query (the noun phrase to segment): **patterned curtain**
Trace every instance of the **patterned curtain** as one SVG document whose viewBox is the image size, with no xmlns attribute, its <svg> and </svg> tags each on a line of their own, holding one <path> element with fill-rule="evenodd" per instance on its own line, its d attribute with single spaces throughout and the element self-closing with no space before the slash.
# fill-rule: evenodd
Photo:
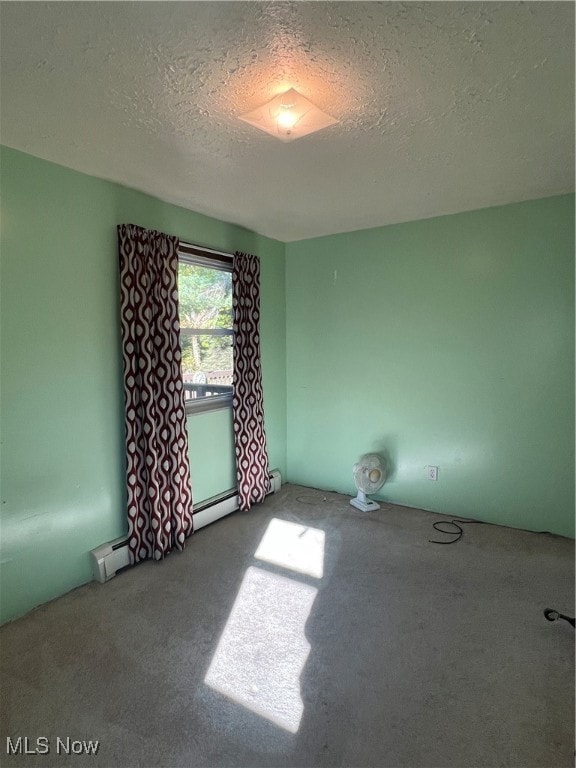
<svg viewBox="0 0 576 768">
<path fill-rule="evenodd" d="M 260 317 L 260 266 L 258 257 L 236 251 L 233 264 L 234 373 L 233 414 L 239 508 L 244 511 L 249 510 L 252 504 L 263 501 L 268 488 L 268 459 L 266 449 L 260 357 L 259 321 Z"/>
<path fill-rule="evenodd" d="M 145 230 L 133 225 L 120 225 L 118 231 L 121 302 L 121 323 L 124 373 L 129 546 L 133 563 L 149 558 L 161 559 L 174 548 L 183 550 L 186 538 L 193 532 L 192 505 L 184 397 L 181 372 L 177 283 L 178 263 L 178 240 L 159 232 Z"/>
</svg>

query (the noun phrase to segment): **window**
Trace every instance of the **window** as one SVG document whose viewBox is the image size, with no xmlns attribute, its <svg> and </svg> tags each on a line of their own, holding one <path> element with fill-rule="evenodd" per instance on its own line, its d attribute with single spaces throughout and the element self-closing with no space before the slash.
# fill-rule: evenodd
<svg viewBox="0 0 576 768">
<path fill-rule="evenodd" d="M 180 331 L 182 351 L 182 370 L 187 413 L 231 406 L 233 385 L 232 256 L 181 243 L 179 250 L 179 269 L 178 280 Z"/>
</svg>

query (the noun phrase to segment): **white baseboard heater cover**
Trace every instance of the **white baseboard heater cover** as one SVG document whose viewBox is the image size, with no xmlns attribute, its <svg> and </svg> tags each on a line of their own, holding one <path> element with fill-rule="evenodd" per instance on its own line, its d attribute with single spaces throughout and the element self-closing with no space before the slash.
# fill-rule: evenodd
<svg viewBox="0 0 576 768">
<path fill-rule="evenodd" d="M 128 542 L 128 537 L 124 536 L 99 546 L 90 552 L 92 560 L 92 568 L 94 580 L 104 583 L 114 577 L 118 571 L 130 565 Z M 211 498 L 197 505 L 194 510 L 194 527 L 195 531 L 237 510 L 238 506 L 238 496 L 235 489 Z M 281 472 L 276 469 L 270 472 L 268 494 L 277 492 L 281 486 Z"/>
</svg>

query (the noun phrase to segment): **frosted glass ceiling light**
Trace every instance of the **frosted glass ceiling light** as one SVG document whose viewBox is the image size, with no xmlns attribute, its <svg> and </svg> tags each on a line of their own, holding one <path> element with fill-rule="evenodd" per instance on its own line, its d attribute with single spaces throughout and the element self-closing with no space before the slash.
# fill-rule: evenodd
<svg viewBox="0 0 576 768">
<path fill-rule="evenodd" d="M 277 96 L 270 101 L 258 108 L 241 116 L 240 119 L 259 129 L 272 135 L 284 142 L 288 142 L 322 129 L 338 122 L 335 118 L 323 112 L 294 89 L 291 89 Z"/>
</svg>

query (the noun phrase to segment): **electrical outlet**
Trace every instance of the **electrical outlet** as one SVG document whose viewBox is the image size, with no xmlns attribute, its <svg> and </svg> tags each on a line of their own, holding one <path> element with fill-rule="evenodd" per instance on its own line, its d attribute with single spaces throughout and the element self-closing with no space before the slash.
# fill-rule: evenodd
<svg viewBox="0 0 576 768">
<path fill-rule="evenodd" d="M 429 465 L 426 467 L 427 477 L 428 479 L 433 481 L 437 481 L 438 479 L 438 467 Z"/>
</svg>

